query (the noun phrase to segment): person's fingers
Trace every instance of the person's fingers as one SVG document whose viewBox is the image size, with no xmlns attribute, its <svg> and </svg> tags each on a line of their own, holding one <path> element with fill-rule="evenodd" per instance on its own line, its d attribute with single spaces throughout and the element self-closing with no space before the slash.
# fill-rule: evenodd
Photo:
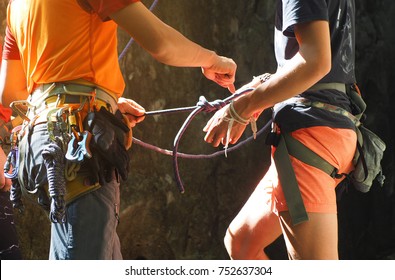
<svg viewBox="0 0 395 280">
<path fill-rule="evenodd" d="M 236 89 L 233 83 L 227 87 L 228 89 L 231 93 L 235 93 Z"/>
<path fill-rule="evenodd" d="M 130 128 L 135 127 L 138 123 L 142 122 L 145 118 L 145 116 L 136 116 L 129 114 L 124 114 L 128 120 L 128 124 Z"/>
<path fill-rule="evenodd" d="M 134 100 L 121 97 L 121 98 L 118 99 L 118 107 L 121 112 L 121 113 L 133 115 L 137 117 L 143 117 L 146 111 L 145 111 L 144 107 L 143 107 L 136 102 Z"/>
</svg>

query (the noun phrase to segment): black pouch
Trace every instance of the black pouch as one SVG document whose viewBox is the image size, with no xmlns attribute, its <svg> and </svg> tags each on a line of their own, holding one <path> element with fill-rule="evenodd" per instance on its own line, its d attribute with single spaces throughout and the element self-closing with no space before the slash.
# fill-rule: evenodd
<svg viewBox="0 0 395 280">
<path fill-rule="evenodd" d="M 89 112 L 84 121 L 84 128 L 88 130 L 92 135 L 90 145 L 93 156 L 88 160 L 88 164 L 92 167 L 95 178 L 93 179 L 99 179 L 100 175 L 104 175 L 106 181 L 110 181 L 112 172 L 115 168 L 123 180 L 126 180 L 128 175 L 130 159 L 129 154 L 124 146 L 126 136 L 129 131 L 129 127 L 124 123 L 122 114 L 118 110 L 114 115 L 102 107 L 99 111 Z"/>
<path fill-rule="evenodd" d="M 364 193 L 369 191 L 376 177 L 381 186 L 383 185 L 385 177 L 382 173 L 381 161 L 384 155 L 386 145 L 382 139 L 374 133 L 362 125 L 360 125 L 357 129 L 358 136 L 357 151 L 354 157 L 354 161 L 355 169 L 349 174 L 349 178 L 354 187 L 358 190 Z"/>
<path fill-rule="evenodd" d="M 381 186 L 384 184 L 385 177 L 382 173 L 381 161 L 383 157 L 386 146 L 385 142 L 377 135 L 362 124 L 366 117 L 364 114 L 367 106 L 361 95 L 357 85 L 354 84 L 347 88 L 347 93 L 350 99 L 352 111 L 353 115 L 360 120 L 361 124 L 356 127 L 357 137 L 357 149 L 354 158 L 354 163 L 355 169 L 348 176 L 352 184 L 357 190 L 365 193 L 369 191 L 375 179 L 379 182 Z"/>
</svg>

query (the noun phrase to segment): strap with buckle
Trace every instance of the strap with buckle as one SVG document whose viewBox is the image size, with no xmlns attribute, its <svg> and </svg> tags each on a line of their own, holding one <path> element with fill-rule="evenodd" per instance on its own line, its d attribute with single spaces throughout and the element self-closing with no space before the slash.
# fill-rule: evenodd
<svg viewBox="0 0 395 280">
<path fill-rule="evenodd" d="M 73 96 L 78 97 L 82 96 L 93 97 L 98 100 L 105 102 L 111 109 L 114 113 L 117 109 L 117 99 L 111 94 L 105 91 L 98 87 L 92 86 L 73 83 L 53 83 L 51 84 L 42 84 L 31 94 L 29 102 L 35 106 L 39 106 L 42 102 L 51 97 L 60 95 L 64 95 L 71 101 L 73 98 Z"/>
</svg>

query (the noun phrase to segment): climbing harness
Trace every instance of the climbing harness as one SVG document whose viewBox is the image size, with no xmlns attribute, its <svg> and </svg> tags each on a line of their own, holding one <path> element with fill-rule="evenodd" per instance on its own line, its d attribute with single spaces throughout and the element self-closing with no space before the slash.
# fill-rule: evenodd
<svg viewBox="0 0 395 280">
<path fill-rule="evenodd" d="M 369 190 L 373 180 L 377 177 L 382 186 L 385 178 L 382 174 L 380 163 L 385 148 L 385 143 L 376 135 L 362 125 L 360 121 L 367 106 L 359 95 L 359 99 L 351 96 L 360 93 L 356 85 L 348 86 L 344 84 L 334 83 L 326 83 L 324 84 L 317 84 L 308 90 L 332 89 L 340 91 L 348 95 L 351 101 L 356 103 L 358 110 L 354 115 L 339 107 L 326 103 L 315 101 L 311 101 L 305 98 L 297 97 L 286 100 L 285 103 L 290 104 L 301 104 L 307 107 L 312 107 L 325 110 L 347 117 L 355 126 L 357 134 L 357 148 L 353 162 L 356 169 L 349 174 L 338 173 L 339 170 L 299 141 L 286 132 L 281 131 L 278 135 L 276 131 L 271 133 L 271 144 L 276 147 L 273 157 L 277 168 L 279 179 L 283 186 L 283 191 L 288 207 L 292 222 L 295 225 L 308 220 L 308 218 L 290 159 L 290 155 L 303 162 L 311 166 L 318 168 L 333 178 L 339 179 L 345 176 L 350 179 L 356 188 L 363 193 Z M 366 165 L 365 159 L 369 160 L 369 166 Z M 362 145 L 366 149 L 364 154 Z"/>
<path fill-rule="evenodd" d="M 50 221 L 62 223 L 65 219 L 66 184 L 75 180 L 78 172 L 84 159 L 90 159 L 92 155 L 90 148 L 91 133 L 85 129 L 82 121 L 87 113 L 98 108 L 103 108 L 107 111 L 114 113 L 117 109 L 117 101 L 112 95 L 94 86 L 71 83 L 54 83 L 40 85 L 26 101 L 15 101 L 10 105 L 24 120 L 23 124 L 13 130 L 11 136 L 11 149 L 4 167 L 5 176 L 13 180 L 13 185 L 11 189 L 11 200 L 16 208 L 23 209 L 21 198 L 21 186 L 18 180 L 18 169 L 21 164 L 18 147 L 20 138 L 30 139 L 32 129 L 35 124 L 46 123 L 50 143 L 44 146 L 42 152 L 43 164 L 45 165 L 48 185 L 48 195 L 51 199 L 50 205 L 42 203 L 44 207 L 49 206 Z M 37 193 L 37 189 L 23 189 L 30 193 Z M 26 183 L 21 172 L 19 178 L 24 185 Z M 97 186 L 94 184 L 86 187 L 87 191 Z M 44 202 L 45 198 L 39 197 Z"/>
<path fill-rule="evenodd" d="M 298 140 L 292 137 L 289 133 L 282 131 L 278 132 L 275 125 L 273 131 L 269 134 L 268 143 L 276 147 L 273 157 L 278 174 L 279 180 L 283 186 L 283 192 L 288 208 L 289 213 L 293 224 L 296 225 L 309 219 L 304 205 L 293 167 L 290 160 L 290 155 L 309 165 L 313 166 L 322 170 L 333 178 L 339 178 L 343 175 L 336 173 L 339 171 L 329 163 Z M 273 110 L 276 110 L 276 106 L 281 106 L 284 104 L 300 104 L 309 107 L 313 107 L 326 110 L 343 115 L 350 118 L 354 123 L 358 123 L 350 113 L 343 109 L 329 104 L 313 101 L 300 97 L 293 97 L 275 106 Z M 317 84 L 308 90 L 334 89 L 339 90 L 345 93 L 345 85 L 335 83 L 331 84 Z"/>
</svg>

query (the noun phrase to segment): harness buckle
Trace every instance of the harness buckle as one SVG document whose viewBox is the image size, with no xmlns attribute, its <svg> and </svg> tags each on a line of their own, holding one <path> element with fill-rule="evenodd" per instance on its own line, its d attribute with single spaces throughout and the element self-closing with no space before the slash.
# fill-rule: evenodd
<svg viewBox="0 0 395 280">
<path fill-rule="evenodd" d="M 272 131 L 273 132 L 268 133 L 267 138 L 266 136 L 265 144 L 268 145 L 273 145 L 271 146 L 277 147 L 279 143 L 280 139 L 280 134 Z"/>
<path fill-rule="evenodd" d="M 335 167 L 330 175 L 333 179 L 334 178 L 339 179 L 343 177 L 343 174 L 339 174 L 338 171 L 340 171 L 336 168 Z"/>
</svg>

